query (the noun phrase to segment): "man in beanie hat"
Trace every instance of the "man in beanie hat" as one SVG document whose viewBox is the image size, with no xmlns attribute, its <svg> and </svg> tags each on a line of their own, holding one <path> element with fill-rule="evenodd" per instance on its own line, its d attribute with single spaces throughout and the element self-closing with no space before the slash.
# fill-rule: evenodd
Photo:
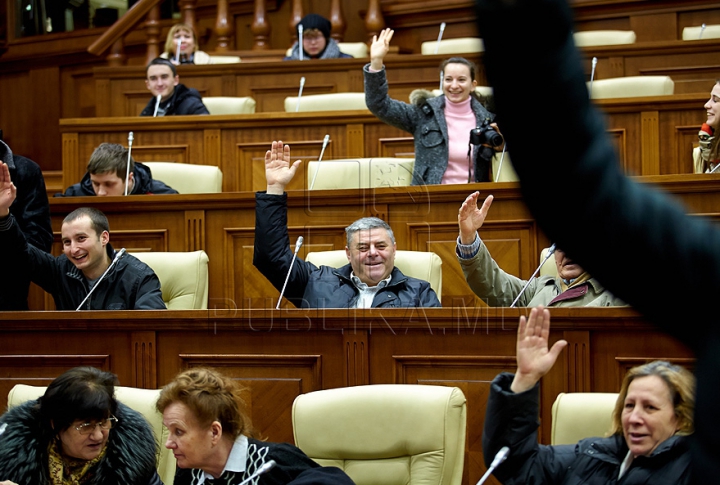
<svg viewBox="0 0 720 485">
<path fill-rule="evenodd" d="M 303 56 L 303 60 L 308 59 L 322 59 L 351 58 L 352 56 L 341 52 L 337 43 L 330 36 L 332 26 L 329 20 L 317 14 L 308 14 L 299 22 L 297 28 L 302 24 L 303 30 L 302 38 Z M 298 41 L 292 47 L 291 55 L 283 60 L 300 60 L 300 46 Z"/>
</svg>

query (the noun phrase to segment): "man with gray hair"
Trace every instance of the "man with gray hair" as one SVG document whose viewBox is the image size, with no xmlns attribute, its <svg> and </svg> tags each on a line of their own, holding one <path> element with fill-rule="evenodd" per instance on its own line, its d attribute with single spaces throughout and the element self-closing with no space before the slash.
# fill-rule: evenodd
<svg viewBox="0 0 720 485">
<path fill-rule="evenodd" d="M 436 307 L 441 306 L 437 296 L 428 282 L 406 276 L 394 266 L 396 245 L 392 230 L 386 222 L 374 217 L 367 217 L 358 220 L 346 228 L 347 240 L 346 252 L 349 264 L 337 269 L 325 266 L 318 267 L 298 258 L 293 265 L 284 294 L 296 307 L 309 308 Z M 280 291 L 284 284 L 293 258 L 287 228 L 287 195 L 284 189 L 294 176 L 301 161 L 290 162 L 290 148 L 279 141 L 274 141 L 265 156 L 265 166 L 267 190 L 256 194 L 256 227 L 253 265 Z"/>
</svg>

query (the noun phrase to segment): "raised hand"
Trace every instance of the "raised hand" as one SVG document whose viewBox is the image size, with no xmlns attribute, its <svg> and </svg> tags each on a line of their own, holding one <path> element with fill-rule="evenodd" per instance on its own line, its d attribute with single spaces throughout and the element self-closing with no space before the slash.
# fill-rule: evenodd
<svg viewBox="0 0 720 485">
<path fill-rule="evenodd" d="M 267 194 L 283 195 L 285 187 L 293 178 L 302 160 L 298 160 L 291 164 L 290 161 L 290 149 L 289 145 L 284 145 L 282 141 L 273 141 L 271 149 L 266 152 L 265 157 L 265 169 L 267 185 Z"/>
<path fill-rule="evenodd" d="M 8 166 L 4 163 L 0 161 L 0 217 L 6 217 L 9 213 L 9 209 L 16 197 L 16 188 L 12 182 L 10 175 Z"/>
<path fill-rule="evenodd" d="M 467 197 L 459 209 L 458 217 L 458 221 L 460 233 L 460 243 L 469 245 L 474 242 L 477 231 L 483 224 L 493 200 L 493 196 L 489 195 L 485 200 L 479 209 L 477 203 L 479 196 L 479 192 L 474 192 Z"/>
<path fill-rule="evenodd" d="M 370 47 L 371 68 L 376 71 L 382 70 L 383 65 L 383 61 L 389 50 L 389 44 L 395 31 L 391 29 L 383 29 L 379 35 L 373 36 L 373 40 Z"/>
<path fill-rule="evenodd" d="M 517 339 L 516 355 L 517 363 L 517 370 L 511 388 L 512 392 L 519 393 L 532 388 L 552 367 L 556 361 L 559 354 L 568 343 L 564 340 L 559 340 L 549 349 L 548 342 L 550 326 L 550 312 L 541 306 L 532 309 L 527 322 L 524 316 L 520 317 Z"/>
</svg>

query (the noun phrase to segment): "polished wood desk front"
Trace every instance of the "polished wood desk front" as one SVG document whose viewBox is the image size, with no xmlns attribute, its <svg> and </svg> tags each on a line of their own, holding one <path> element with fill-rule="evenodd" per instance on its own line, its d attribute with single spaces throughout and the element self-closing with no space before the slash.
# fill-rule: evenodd
<svg viewBox="0 0 720 485">
<path fill-rule="evenodd" d="M 354 220 L 369 215 L 379 216 L 393 227 L 399 249 L 436 252 L 442 259 L 443 286 L 442 301 L 444 306 L 485 306 L 468 287 L 455 255 L 458 207 L 470 192 L 478 189 L 483 196 L 493 193 L 495 200 L 480 235 L 500 267 L 511 274 L 528 279 L 538 263 L 540 250 L 550 244 L 524 205 L 517 183 L 383 188 L 372 190 L 292 191 L 288 194 L 288 223 L 291 243 L 301 236 L 305 239 L 300 258 L 311 251 L 343 249 L 345 245 L 345 227 Z M 53 225 L 56 234 L 55 255 L 61 252 L 59 233 L 64 216 L 79 206 L 92 205 L 108 214 L 111 230 L 111 242 L 115 248 L 125 247 L 130 251 L 188 251 L 204 249 L 209 257 L 209 308 L 274 308 L 279 294 L 252 265 L 255 221 L 255 195 L 251 192 L 234 193 L 155 196 L 54 198 L 50 200 Z M 715 217 L 720 213 L 720 175 L 640 177 L 641 181 L 658 185 L 681 199 L 692 213 Z M 33 309 L 53 309 L 48 300 Z M 549 196 L 562 197 L 552 188 L 548 188 Z"/>
<path fill-rule="evenodd" d="M 274 441 L 292 441 L 291 408 L 296 395 L 316 390 L 356 385 L 389 383 L 459 386 L 469 401 L 464 485 L 473 485 L 484 472 L 481 437 L 490 382 L 499 372 L 515 370 L 515 346 L 518 317 L 527 313 L 527 309 L 455 308 L 435 309 L 359 310 L 232 310 L 89 312 L 6 312 L 1 314 L 0 395 L 4 396 L 16 384 L 46 385 L 64 370 L 79 365 L 90 365 L 117 373 L 121 385 L 154 388 L 165 385 L 179 370 L 195 366 L 212 366 L 238 379 L 249 388 L 245 395 L 255 425 L 262 436 Z M 563 338 L 570 343 L 553 369 L 541 382 L 541 442 L 549 442 L 552 403 L 559 392 L 599 391 L 616 392 L 627 368 L 651 359 L 663 359 L 692 367 L 692 354 L 682 345 L 655 329 L 629 308 L 578 309 L 553 309 L 551 341 Z"/>
<path fill-rule="evenodd" d="M 219 166 L 223 173 L 223 190 L 227 192 L 260 190 L 264 188 L 264 155 L 272 140 L 280 139 L 292 145 L 294 159 L 316 160 L 320 153 L 324 135 L 329 134 L 331 140 L 323 159 L 366 157 L 414 157 L 414 143 L 409 133 L 386 125 L 366 110 L 304 113 L 258 113 L 250 115 L 185 116 L 162 118 L 125 117 L 64 119 L 60 122 L 63 144 L 63 186 L 67 187 L 81 179 L 93 150 L 103 141 L 127 145 L 128 131 L 134 131 L 133 157 L 139 161 L 169 161 Z M 697 132 L 705 117 L 702 107 L 706 101 L 706 94 L 599 100 L 596 105 L 607 114 L 608 131 L 616 146 L 622 166 L 629 173 L 639 175 L 655 175 L 693 173 L 691 150 L 697 142 Z M 552 163 L 553 158 L 563 153 L 562 135 L 547 127 L 548 147 L 538 147 L 538 163 Z M 306 166 L 305 162 L 289 189 L 303 189 L 307 187 Z"/>
</svg>

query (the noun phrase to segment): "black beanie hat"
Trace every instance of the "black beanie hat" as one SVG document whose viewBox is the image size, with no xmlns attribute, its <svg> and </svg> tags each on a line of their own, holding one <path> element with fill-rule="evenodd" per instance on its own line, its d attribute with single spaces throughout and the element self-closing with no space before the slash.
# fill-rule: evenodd
<svg viewBox="0 0 720 485">
<path fill-rule="evenodd" d="M 315 29 L 319 30 L 324 36 L 327 40 L 330 36 L 331 30 L 332 27 L 330 21 L 320 15 L 316 14 L 308 14 L 300 21 L 298 25 L 302 25 L 304 31 Z"/>
</svg>

